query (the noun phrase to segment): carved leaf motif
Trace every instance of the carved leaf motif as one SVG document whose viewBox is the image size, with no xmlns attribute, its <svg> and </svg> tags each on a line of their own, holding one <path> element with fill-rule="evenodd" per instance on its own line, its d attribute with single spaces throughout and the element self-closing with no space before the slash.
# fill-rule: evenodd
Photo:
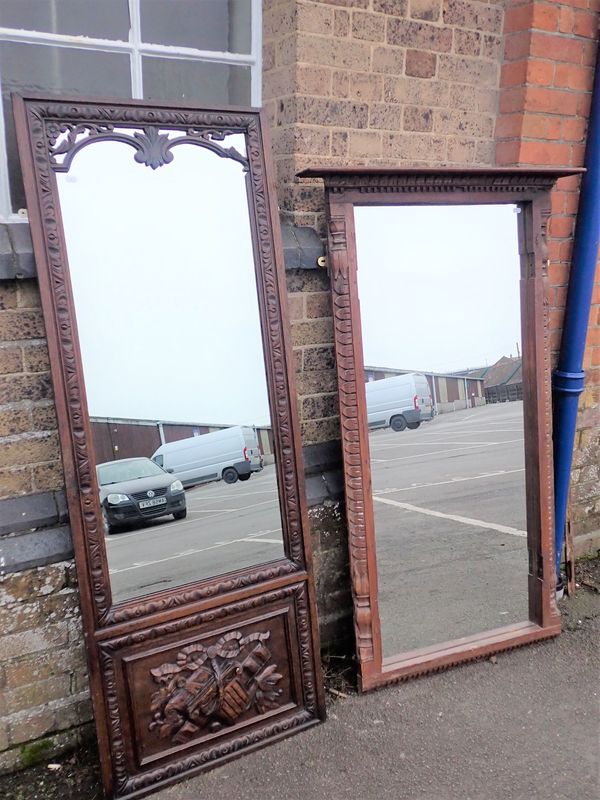
<svg viewBox="0 0 600 800">
<path fill-rule="evenodd" d="M 153 680 L 162 687 L 151 696 L 150 708 L 153 718 L 148 729 L 157 732 L 160 738 L 171 738 L 178 743 L 187 741 L 206 729 L 214 733 L 225 725 L 234 724 L 238 718 L 253 708 L 259 713 L 278 707 L 282 690 L 277 687 L 283 676 L 276 671 L 276 665 L 268 663 L 272 654 L 263 643 L 269 639 L 270 632 L 256 632 L 246 636 L 239 631 L 230 631 L 208 648 L 198 643 L 187 646 L 177 654 L 176 663 L 168 662 L 150 670 Z"/>
<path fill-rule="evenodd" d="M 133 135 L 135 139 L 139 144 L 139 148 L 134 157 L 135 161 L 150 167 L 154 170 L 161 166 L 173 161 L 173 155 L 169 148 L 171 143 L 168 135 L 159 133 L 158 129 L 154 127 L 149 127 L 144 129 L 143 133 L 136 131 Z"/>
</svg>

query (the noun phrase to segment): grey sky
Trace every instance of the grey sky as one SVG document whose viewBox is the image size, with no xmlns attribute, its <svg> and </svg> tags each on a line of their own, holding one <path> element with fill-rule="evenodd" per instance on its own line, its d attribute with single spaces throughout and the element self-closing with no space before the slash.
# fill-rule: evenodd
<svg viewBox="0 0 600 800">
<path fill-rule="evenodd" d="M 69 173 L 57 175 L 74 293 L 90 415 L 161 419 L 202 423 L 269 424 L 269 414 L 245 182 L 241 165 L 196 146 L 179 145 L 172 150 L 174 161 L 154 171 L 134 161 L 134 149 L 122 143 L 106 142 L 89 145 L 76 155 Z M 225 144 L 244 151 L 243 136 L 229 137 Z"/>
<path fill-rule="evenodd" d="M 358 256 L 358 282 L 361 310 L 365 365 L 443 372 L 493 363 L 504 355 L 516 355 L 520 334 L 519 267 L 516 207 L 512 205 L 489 206 L 361 207 L 355 209 L 356 233 Z"/>
</svg>

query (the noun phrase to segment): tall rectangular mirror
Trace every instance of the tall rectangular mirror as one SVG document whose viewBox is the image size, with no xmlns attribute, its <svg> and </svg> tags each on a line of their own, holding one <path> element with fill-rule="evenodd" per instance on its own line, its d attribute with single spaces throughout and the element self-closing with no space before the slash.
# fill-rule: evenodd
<svg viewBox="0 0 600 800">
<path fill-rule="evenodd" d="M 271 423 L 246 186 L 247 162 L 245 136 L 232 132 L 208 147 L 195 145 L 184 129 L 160 130 L 165 164 L 149 169 L 137 155 L 153 145 L 144 129 L 114 128 L 116 139 L 83 147 L 56 176 L 67 251 L 106 538 L 105 542 L 113 603 L 279 559 L 284 556 L 281 515 Z M 140 143 L 137 152 L 127 142 Z"/>
<path fill-rule="evenodd" d="M 108 798 L 134 796 L 318 722 L 324 716 L 315 605 L 291 357 L 286 337 L 286 299 L 276 205 L 261 112 L 254 110 L 216 110 L 128 101 L 30 97 L 13 99 L 48 342 L 105 792 Z"/>
<path fill-rule="evenodd" d="M 363 690 L 558 634 L 560 627 L 554 592 L 549 360 L 545 295 L 547 262 L 546 235 L 552 185 L 561 173 L 500 170 L 331 170 L 306 170 L 301 177 L 324 177 L 328 201 L 331 272 L 356 633 Z"/>
<path fill-rule="evenodd" d="M 517 205 L 473 206 L 356 206 L 354 211 L 366 400 L 377 562 L 378 597 L 383 658 L 526 620 L 528 616 L 523 401 L 515 394 L 514 402 L 492 403 L 489 387 L 498 381 L 504 386 L 522 387 Z"/>
</svg>

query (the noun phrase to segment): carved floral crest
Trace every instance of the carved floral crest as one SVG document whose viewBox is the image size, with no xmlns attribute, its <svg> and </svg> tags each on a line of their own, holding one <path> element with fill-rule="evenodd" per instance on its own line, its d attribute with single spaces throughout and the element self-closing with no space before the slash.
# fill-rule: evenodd
<svg viewBox="0 0 600 800">
<path fill-rule="evenodd" d="M 158 732 L 160 739 L 169 738 L 178 743 L 184 743 L 202 731 L 213 733 L 233 723 L 241 716 L 253 708 L 259 715 L 278 707 L 282 689 L 276 687 L 283 677 L 271 662 L 271 652 L 264 643 L 269 639 L 270 633 L 255 632 L 245 637 L 240 631 L 232 631 L 221 637 L 215 644 L 207 647 L 197 642 L 178 651 L 175 663 L 167 662 L 149 671 L 160 688 L 151 697 L 151 710 L 154 717 L 148 728 Z"/>
<path fill-rule="evenodd" d="M 200 146 L 223 158 L 229 158 L 241 164 L 245 171 L 249 168 L 248 158 L 233 147 L 222 146 L 219 142 L 226 142 L 226 137 L 235 133 L 235 130 L 190 128 L 172 131 L 160 129 L 155 125 L 144 125 L 140 131 L 109 123 L 104 124 L 83 122 L 77 123 L 50 121 L 46 126 L 46 135 L 50 162 L 55 172 L 68 172 L 74 157 L 79 150 L 96 141 L 103 140 L 117 141 L 133 147 L 136 151 L 134 157 L 135 161 L 154 170 L 173 161 L 173 147 L 182 144 L 190 144 Z"/>
</svg>

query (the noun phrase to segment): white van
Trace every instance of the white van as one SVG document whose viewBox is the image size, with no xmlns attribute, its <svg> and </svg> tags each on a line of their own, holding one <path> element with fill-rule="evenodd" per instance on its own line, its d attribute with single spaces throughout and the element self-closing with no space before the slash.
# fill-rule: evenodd
<svg viewBox="0 0 600 800">
<path fill-rule="evenodd" d="M 175 473 L 185 487 L 213 480 L 223 480 L 227 483 L 234 483 L 238 480 L 248 480 L 253 472 L 261 471 L 263 464 L 263 459 L 255 429 L 251 427 L 234 426 L 209 433 L 160 445 L 151 459 L 164 469 Z"/>
<path fill-rule="evenodd" d="M 412 429 L 418 428 L 422 421 L 431 419 L 433 415 L 433 405 L 429 385 L 425 375 L 418 373 L 408 373 L 366 383 L 366 396 L 368 424 L 369 428 L 391 427 L 395 431 L 401 431 L 407 428 Z"/>
</svg>

